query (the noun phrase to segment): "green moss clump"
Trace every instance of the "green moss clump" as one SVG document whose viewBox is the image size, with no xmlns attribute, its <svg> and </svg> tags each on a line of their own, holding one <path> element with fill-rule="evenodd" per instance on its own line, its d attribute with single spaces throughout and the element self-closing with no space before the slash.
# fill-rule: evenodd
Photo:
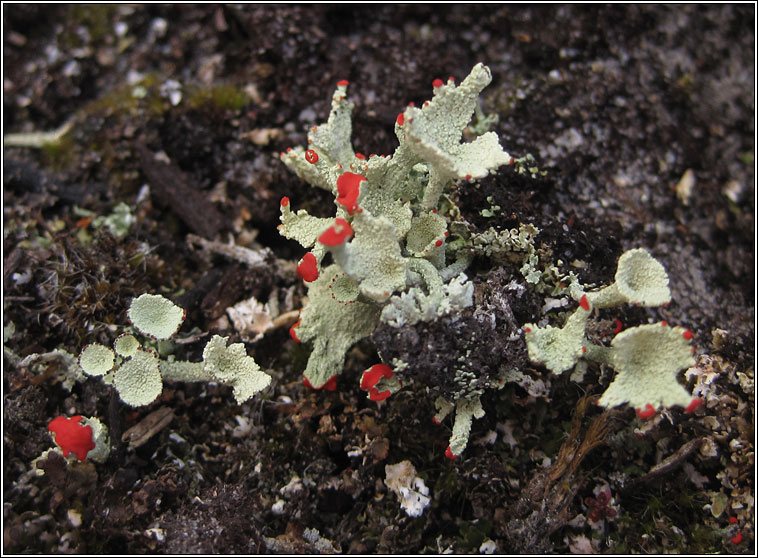
<svg viewBox="0 0 758 558">
<path fill-rule="evenodd" d="M 208 87 L 196 88 L 190 88 L 186 100 L 186 106 L 190 109 L 213 108 L 225 111 L 239 111 L 250 102 L 249 96 L 238 87 L 228 84 L 221 84 Z"/>
<path fill-rule="evenodd" d="M 56 142 L 46 143 L 41 148 L 46 166 L 56 171 L 60 171 L 68 167 L 73 161 L 76 151 L 76 146 L 73 135 L 70 131 L 65 134 Z"/>
<path fill-rule="evenodd" d="M 119 4 L 76 4 L 69 7 L 69 13 L 70 21 L 87 29 L 91 41 L 95 44 L 100 44 L 113 34 L 113 24 L 119 12 Z M 75 33 L 71 33 L 66 36 L 67 41 L 70 46 L 82 46 L 82 40 Z"/>
</svg>

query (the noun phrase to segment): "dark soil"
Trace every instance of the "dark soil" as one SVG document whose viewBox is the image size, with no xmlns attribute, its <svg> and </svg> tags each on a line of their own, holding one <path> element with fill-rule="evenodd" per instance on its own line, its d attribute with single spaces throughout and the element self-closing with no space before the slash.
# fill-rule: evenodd
<svg viewBox="0 0 758 558">
<path fill-rule="evenodd" d="M 3 5 L 4 133 L 51 131 L 71 121 L 71 130 L 54 146 L 4 148 L 3 229 L 4 326 L 3 409 L 4 552 L 10 553 L 254 553 L 258 552 L 473 553 L 489 548 L 501 553 L 750 553 L 754 552 L 755 136 L 755 5 L 186 5 Z M 433 425 L 434 393 L 451 387 L 419 367 L 415 383 L 377 405 L 358 388 L 360 373 L 390 350 L 411 354 L 413 337 L 431 342 L 442 367 L 468 348 L 450 324 L 425 324 L 394 345 L 383 330 L 350 352 L 336 392 L 307 390 L 300 380 L 309 349 L 294 343 L 283 325 L 256 340 L 233 329 L 224 310 L 252 296 L 264 303 L 274 293 L 283 312 L 300 308 L 305 290 L 293 271 L 303 249 L 277 235 L 279 198 L 286 195 L 313 214 L 331 215 L 332 199 L 300 182 L 275 156 L 288 146 L 304 144 L 307 128 L 326 119 L 335 82 L 349 79 L 356 152 L 392 153 L 395 115 L 408 103 L 430 98 L 433 78 L 463 77 L 480 61 L 490 66 L 494 81 L 483 93 L 485 111 L 500 116 L 495 129 L 509 154 L 532 154 L 544 175 L 520 176 L 509 167 L 476 185 L 461 184 L 456 194 L 464 218 L 480 230 L 532 223 L 541 230 L 537 243 L 564 272 L 574 270 L 584 284 L 609 284 L 622 251 L 644 246 L 666 267 L 674 302 L 666 308 L 603 311 L 600 329 L 664 319 L 694 331 L 698 370 L 682 381 L 706 383 L 706 404 L 692 416 L 675 409 L 643 422 L 627 407 L 603 414 L 583 396 L 601 394 L 612 374 L 591 365 L 580 384 L 528 364 L 521 341 L 505 342 L 497 336 L 534 318 L 545 299 L 531 292 L 498 307 L 505 284 L 521 279 L 513 263 L 477 258 L 472 267 L 479 312 L 491 312 L 495 330 L 470 316 L 463 322 L 487 348 L 473 359 L 488 376 L 505 356 L 528 372 L 533 384 L 488 391 L 482 400 L 487 415 L 473 424 L 470 445 L 455 461 L 444 458 L 450 424 Z M 146 408 L 130 409 L 98 378 L 63 386 L 55 361 L 44 367 L 19 366 L 20 358 L 61 348 L 76 355 L 86 342 L 112 342 L 132 297 L 144 292 L 164 293 L 188 310 L 176 354 L 197 361 L 209 331 L 239 340 L 275 380 L 264 393 L 240 407 L 224 385 L 167 384 L 160 399 Z M 32 461 L 53 445 L 46 424 L 58 415 L 98 416 L 110 429 L 115 446 L 106 464 L 68 463 L 54 453 L 33 472 Z M 386 466 L 409 459 L 430 489 L 431 504 L 419 518 L 408 517 L 384 483 Z M 268 266 L 258 269 L 200 250 L 188 235 L 272 251 Z M 157 410 L 174 416 L 137 448 L 121 435 Z M 110 215 L 118 202 L 127 203 L 136 221 L 119 239 L 89 217 Z M 611 490 L 611 504 L 604 502 L 601 487 Z M 689 194 L 679 183 L 695 177 Z M 493 218 L 480 211 L 498 205 Z"/>
</svg>

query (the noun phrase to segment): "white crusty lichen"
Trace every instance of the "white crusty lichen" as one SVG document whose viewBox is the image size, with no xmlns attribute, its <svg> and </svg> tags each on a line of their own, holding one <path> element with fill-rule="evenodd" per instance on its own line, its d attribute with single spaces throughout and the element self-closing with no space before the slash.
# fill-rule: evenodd
<svg viewBox="0 0 758 558">
<path fill-rule="evenodd" d="M 581 294 L 578 307 L 569 317 L 561 328 L 548 325 L 540 327 L 534 324 L 525 324 L 524 329 L 529 356 L 532 361 L 544 365 L 554 373 L 559 374 L 572 368 L 582 358 L 611 366 L 618 374 L 597 402 L 600 406 L 613 407 L 627 403 L 635 407 L 640 418 L 652 416 L 658 407 L 683 406 L 690 412 L 700 403 L 676 380 L 679 372 L 694 365 L 693 348 L 690 344 L 693 334 L 684 328 L 672 327 L 665 322 L 634 327 L 618 332 L 609 346 L 591 344 L 584 336 L 587 322 L 594 309 L 629 303 L 644 306 L 658 306 L 670 303 L 669 279 L 664 267 L 643 248 L 626 251 L 619 259 L 614 283 L 595 292 Z"/>
<path fill-rule="evenodd" d="M 486 132 L 470 142 L 462 142 L 463 134 L 478 106 L 479 94 L 492 80 L 489 68 L 478 63 L 458 86 L 453 79 L 433 81 L 433 98 L 419 107 L 409 106 L 396 117 L 395 131 L 399 144 L 391 156 L 355 153 L 351 143 L 353 104 L 346 99 L 348 82 L 341 81 L 334 92 L 328 121 L 309 130 L 307 148 L 293 147 L 279 155 L 284 164 L 312 186 L 333 193 L 335 206 L 334 218 L 313 217 L 304 210 L 292 211 L 290 198 L 282 198 L 280 233 L 311 251 L 299 261 L 298 272 L 308 285 L 308 300 L 298 322 L 291 331 L 294 339 L 314 343 L 304 376 L 309 384 L 318 389 L 342 371 L 346 352 L 356 342 L 372 333 L 380 319 L 397 326 L 431 320 L 473 304 L 473 288 L 463 273 L 475 254 L 470 242 L 449 229 L 448 223 L 459 211 L 443 193 L 457 180 L 473 182 L 514 161 L 501 147 L 496 133 Z M 331 253 L 333 264 L 321 266 L 327 252 Z"/>
<path fill-rule="evenodd" d="M 449 314 L 462 310 L 473 305 L 474 284 L 466 278 L 466 274 L 460 273 L 446 285 L 441 285 L 441 289 L 431 289 L 428 294 L 422 287 L 411 287 L 407 291 L 391 297 L 388 305 L 384 306 L 381 316 L 381 321 L 394 327 L 411 326 L 423 321 L 428 322 Z"/>
<path fill-rule="evenodd" d="M 429 490 L 422 479 L 418 476 L 415 468 L 409 460 L 405 460 L 396 464 L 385 466 L 385 484 L 391 491 L 395 493 L 400 500 L 401 507 L 409 517 L 417 517 L 421 516 L 424 510 L 430 503 Z"/>
<path fill-rule="evenodd" d="M 85 381 L 87 377 L 80 365 L 78 357 L 62 349 L 54 349 L 53 351 L 42 353 L 34 353 L 26 356 L 17 363 L 19 367 L 29 368 L 37 374 L 41 374 L 45 373 L 52 368 L 54 371 L 54 376 L 67 391 L 71 391 L 72 388 L 76 383 Z M 55 366 L 49 367 L 52 362 Z"/>
</svg>

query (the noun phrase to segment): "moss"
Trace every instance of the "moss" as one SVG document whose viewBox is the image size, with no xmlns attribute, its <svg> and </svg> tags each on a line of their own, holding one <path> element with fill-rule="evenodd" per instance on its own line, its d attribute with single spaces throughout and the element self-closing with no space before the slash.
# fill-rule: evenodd
<svg viewBox="0 0 758 558">
<path fill-rule="evenodd" d="M 691 550 L 698 553 L 705 553 L 710 552 L 715 553 L 720 551 L 722 535 L 720 530 L 712 528 L 706 525 L 696 524 L 691 530 L 690 535 L 695 546 L 696 547 Z"/>
<path fill-rule="evenodd" d="M 123 84 L 108 91 L 85 106 L 82 112 L 86 115 L 105 117 L 120 116 L 136 117 L 142 114 L 154 119 L 162 116 L 173 108 L 166 97 L 161 92 L 161 84 L 166 80 L 157 74 L 148 74 L 135 84 Z M 185 110 L 238 111 L 250 102 L 250 98 L 240 89 L 231 85 L 216 85 L 209 87 L 187 86 L 185 97 L 175 110 Z"/>
<path fill-rule="evenodd" d="M 87 30 L 90 39 L 93 44 L 99 44 L 114 34 L 113 29 L 113 23 L 116 19 L 120 8 L 119 4 L 76 4 L 69 7 L 69 19 L 72 30 L 78 26 L 82 26 Z M 79 46 L 83 46 L 81 37 L 75 33 L 70 33 L 63 37 L 64 41 L 70 46 L 74 47 Z"/>
<path fill-rule="evenodd" d="M 109 116 L 120 116 L 124 115 L 135 116 L 139 113 L 140 109 L 144 110 L 151 116 L 159 116 L 167 111 L 170 106 L 167 100 L 163 98 L 160 92 L 161 77 L 155 74 L 148 74 L 135 84 L 123 84 L 111 89 L 84 107 L 83 112 L 88 115 Z"/>
<path fill-rule="evenodd" d="M 754 151 L 745 151 L 738 156 L 740 160 L 745 166 L 752 167 L 754 164 Z"/>
<path fill-rule="evenodd" d="M 556 456 L 561 446 L 565 440 L 567 435 L 570 430 L 570 421 L 564 421 L 560 424 L 549 424 L 544 437 L 540 441 L 540 447 L 547 456 Z"/>
<path fill-rule="evenodd" d="M 217 109 L 223 111 L 239 111 L 251 101 L 249 97 L 242 89 L 230 84 L 221 84 L 208 87 L 189 87 L 185 102 L 185 106 L 190 109 L 199 109 L 206 108 Z"/>
<path fill-rule="evenodd" d="M 43 144 L 42 151 L 46 166 L 56 171 L 60 171 L 70 166 L 74 160 L 76 151 L 76 144 L 72 132 L 68 132 L 61 137 L 59 141 L 52 143 Z"/>
<path fill-rule="evenodd" d="M 463 522 L 459 528 L 459 542 L 461 549 L 474 550 L 479 548 L 484 541 L 488 539 L 492 530 L 491 523 L 484 521 L 478 521 L 474 522 Z"/>
</svg>

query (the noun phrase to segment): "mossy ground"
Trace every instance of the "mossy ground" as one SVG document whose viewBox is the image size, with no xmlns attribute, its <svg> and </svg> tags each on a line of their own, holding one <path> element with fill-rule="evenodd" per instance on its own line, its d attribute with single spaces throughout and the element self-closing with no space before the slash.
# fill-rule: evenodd
<svg viewBox="0 0 758 558">
<path fill-rule="evenodd" d="M 4 548 L 5 552 L 154 553 L 258 552 L 275 547 L 264 539 L 278 538 L 280 551 L 313 552 L 303 532 L 312 527 L 342 552 L 474 552 L 491 539 L 499 552 L 753 553 L 754 529 L 754 13 L 753 5 L 599 6 L 157 5 L 55 6 L 4 5 L 4 133 L 53 130 L 71 119 L 72 127 L 60 144 L 41 149 L 4 148 L 4 326 L 14 323 L 4 364 Z M 275 291 L 284 310 L 297 309 L 305 291 L 286 260 L 297 261 L 303 250 L 277 235 L 279 199 L 285 195 L 314 214 L 329 214 L 333 200 L 299 182 L 275 157 L 285 147 L 304 143 L 306 129 L 326 117 L 335 82 L 349 79 L 356 151 L 389 154 L 396 145 L 392 126 L 402 106 L 429 98 L 433 78 L 464 75 L 480 60 L 491 68 L 495 81 L 484 93 L 485 113 L 497 113 L 500 142 L 516 157 L 532 152 L 544 177 L 520 177 L 509 170 L 455 193 L 465 218 L 480 230 L 535 224 L 544 250 L 587 283 L 610 283 L 618 256 L 629 247 L 646 246 L 670 273 L 674 303 L 666 309 L 631 308 L 601 317 L 608 327 L 662 318 L 695 331 L 701 375 L 711 380 L 713 396 L 695 416 L 675 411 L 638 439 L 642 424 L 628 408 L 607 417 L 582 403 L 585 393 L 598 395 L 611 377 L 592 367 L 581 384 L 529 369 L 550 388 L 548 397 L 535 397 L 516 385 L 484 395 L 485 418 L 474 422 L 472 442 L 458 461 L 444 459 L 450 425 L 432 425 L 433 402 L 419 383 L 376 405 L 358 387 L 359 374 L 378 358 L 371 342 L 360 343 L 349 355 L 337 392 L 308 392 L 299 380 L 308 352 L 279 327 L 247 347 L 274 379 L 271 389 L 247 404 L 237 407 L 228 388 L 170 384 L 152 407 L 129 410 L 96 378 L 64 390 L 52 364 L 35 376 L 12 357 L 62 348 L 76 354 L 86 341 L 109 343 L 132 297 L 146 291 L 171 295 L 189 311 L 184 333 L 218 332 L 243 341 L 223 316 L 227 307 L 252 296 L 264 302 Z M 51 457 L 41 478 L 28 475 L 32 460 L 51 445 L 45 425 L 60 413 L 98 416 L 111 427 L 117 445 L 108 463 L 67 465 Z M 409 458 L 432 491 L 432 503 L 421 518 L 407 518 L 383 483 L 384 466 Z M 280 260 L 264 272 L 251 273 L 238 263 L 202 253 L 186 240 L 188 233 L 270 248 Z M 120 201 L 129 204 L 136 219 L 128 235 L 119 239 L 93 228 L 78 208 L 107 216 Z M 122 433 L 159 408 L 171 408 L 174 419 L 138 449 L 120 441 Z M 594 488 L 609 485 L 619 514 L 594 529 L 587 520 Z M 478 259 L 471 268 L 478 278 L 515 273 L 508 264 Z M 204 342 L 179 345 L 182 358 L 198 359 Z M 691 193 L 677 186 L 689 168 L 696 177 Z M 512 302 L 523 314 L 535 305 L 530 299 Z"/>
</svg>

